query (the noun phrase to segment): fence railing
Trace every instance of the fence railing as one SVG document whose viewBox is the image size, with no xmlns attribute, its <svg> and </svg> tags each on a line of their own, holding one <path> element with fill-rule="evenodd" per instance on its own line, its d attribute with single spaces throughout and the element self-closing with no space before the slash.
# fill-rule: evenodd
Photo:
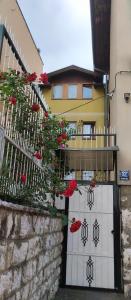
<svg viewBox="0 0 131 300">
<path fill-rule="evenodd" d="M 19 133 L 16 127 L 14 118 L 16 118 L 21 115 L 22 116 L 25 112 L 21 111 L 16 103 L 15 108 L 12 106 L 7 108 L 4 101 L 1 101 L 0 106 L 0 125 L 5 129 L 6 135 L 16 143 L 28 153 L 32 150 L 33 144 L 33 140 L 35 140 L 35 134 L 34 137 L 32 131 L 25 128 L 23 135 Z M 20 72 L 28 72 L 28 66 L 23 61 L 24 58 L 18 45 L 15 41 L 10 31 L 8 32 L 5 26 L 1 24 L 0 27 L 0 58 L 1 68 L 0 66 L 1 71 L 6 71 L 10 68 L 14 69 Z M 41 108 L 41 120 L 43 117 L 44 113 L 47 109 L 47 105 L 44 97 L 37 84 L 29 84 L 31 85 L 26 85 L 25 89 L 25 93 L 31 106 L 35 101 Z M 37 122 L 37 114 L 32 114 L 30 121 L 34 123 Z M 15 117 L 14 114 L 14 109 L 15 111 Z"/>
<path fill-rule="evenodd" d="M 2 128 L 0 128 L 0 197 L 10 197 L 21 198 L 22 204 L 24 203 L 29 205 L 28 197 L 30 200 L 30 204 L 34 204 L 39 202 L 45 206 L 48 201 L 51 205 L 52 201 L 49 193 L 45 193 L 44 183 L 46 179 L 46 169 L 39 164 L 37 160 L 29 155 L 20 147 L 12 140 L 7 136 Z"/>
<path fill-rule="evenodd" d="M 46 174 L 46 169 L 42 167 L 41 162 L 36 159 L 33 155 L 34 151 L 34 144 L 36 137 L 32 131 L 31 124 L 30 128 L 26 129 L 21 133 L 17 129 L 17 123 L 15 119 L 18 117 L 24 117 L 25 112 L 21 110 L 16 102 L 15 108 L 12 104 L 8 107 L 1 98 L 0 105 L 0 195 L 10 195 L 19 197 L 21 192 L 27 189 L 29 194 L 31 190 L 35 200 L 35 197 L 41 201 L 44 197 L 45 192 L 44 185 Z M 24 62 L 24 58 L 18 45 L 15 41 L 10 31 L 8 31 L 4 25 L 0 25 L 0 62 L 1 64 L 0 69 L 2 72 L 6 71 L 10 68 L 20 72 L 29 72 L 28 65 Z M 29 101 L 30 107 L 33 103 L 37 103 L 41 107 L 39 115 L 42 120 L 44 113 L 47 109 L 47 105 L 43 96 L 39 88 L 36 84 L 25 85 L 25 95 Z M 30 115 L 30 124 L 37 122 L 37 114 L 35 113 Z M 51 202 L 51 197 L 46 192 L 46 198 L 44 201 L 46 204 L 46 201 Z M 26 183 L 24 186 L 24 179 Z"/>
<path fill-rule="evenodd" d="M 114 129 L 110 129 L 107 134 L 103 131 L 105 130 L 101 128 L 93 130 L 95 132 L 91 134 L 75 133 L 70 135 L 70 139 L 68 142 L 68 149 L 72 148 L 73 149 L 96 149 L 100 148 L 100 149 L 104 148 L 106 151 L 106 148 L 109 148 L 116 147 L 116 134 L 114 133 Z"/>
</svg>

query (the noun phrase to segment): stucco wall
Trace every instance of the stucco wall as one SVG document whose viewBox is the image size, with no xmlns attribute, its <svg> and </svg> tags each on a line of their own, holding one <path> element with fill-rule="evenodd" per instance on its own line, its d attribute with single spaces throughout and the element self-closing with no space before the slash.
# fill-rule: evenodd
<svg viewBox="0 0 131 300">
<path fill-rule="evenodd" d="M 123 267 L 123 274 L 124 286 L 124 290 L 125 296 L 128 296 L 130 300 L 131 298 L 131 187 L 129 186 L 121 186 L 120 192 L 121 198 L 122 218 L 122 241 Z"/>
<path fill-rule="evenodd" d="M 28 71 L 32 72 L 36 71 L 39 75 L 42 71 L 43 67 L 43 63 L 38 52 L 37 47 L 34 42 L 31 35 L 24 18 L 18 5 L 16 0 L 0 0 L 0 9 L 1 23 L 6 22 L 8 30 L 12 32 L 15 40 L 19 48 L 21 48 L 21 57 L 25 56 L 24 57 L 24 62 L 26 62 L 29 67 Z"/>
<path fill-rule="evenodd" d="M 43 213 L 38 212 L 37 210 L 7 203 L 0 200 L 0 300 L 44 300 L 53 298 L 58 288 L 60 271 L 61 257 L 61 243 L 63 238 L 62 231 L 62 223 L 60 218 L 51 218 L 47 212 Z"/>
<path fill-rule="evenodd" d="M 119 146 L 118 159 L 118 183 L 124 185 L 131 184 L 131 158 L 130 160 L 131 146 L 130 132 L 131 124 L 131 98 L 127 104 L 124 99 L 124 93 L 131 93 L 131 1 L 129 0 L 112 0 L 111 13 L 111 33 L 110 38 L 111 38 L 110 61 L 110 85 L 109 90 L 111 91 L 115 88 L 113 96 L 110 100 L 110 105 L 111 109 L 110 112 L 111 123 L 111 127 L 115 127 L 117 135 L 117 145 Z M 119 170 L 130 170 L 130 178 L 128 182 L 126 182 L 119 180 Z M 121 71 L 130 71 L 129 72 L 117 73 Z"/>
</svg>

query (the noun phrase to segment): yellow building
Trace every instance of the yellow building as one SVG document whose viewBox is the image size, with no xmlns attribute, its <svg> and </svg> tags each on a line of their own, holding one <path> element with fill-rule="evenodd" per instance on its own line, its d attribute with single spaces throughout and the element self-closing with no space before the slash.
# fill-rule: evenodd
<svg viewBox="0 0 131 300">
<path fill-rule="evenodd" d="M 49 84 L 44 87 L 44 95 L 52 113 L 64 117 L 69 124 L 69 128 L 73 135 L 68 142 L 68 149 L 74 149 L 72 150 L 83 149 L 88 150 L 93 148 L 104 147 L 104 140 L 103 136 L 96 136 L 96 134 L 100 134 L 104 132 L 104 91 L 102 81 L 102 77 L 98 73 L 91 71 L 72 65 L 65 68 L 52 72 L 48 74 L 49 80 Z M 84 161 L 84 166 L 81 166 L 81 170 L 83 170 L 87 174 L 87 170 L 91 170 L 92 173 L 95 168 L 94 164 L 91 166 L 87 166 Z M 73 158 L 70 158 L 71 161 L 75 156 L 73 151 Z M 73 167 L 74 170 L 78 167 Z M 90 160 L 90 164 L 92 164 L 91 159 Z"/>
</svg>

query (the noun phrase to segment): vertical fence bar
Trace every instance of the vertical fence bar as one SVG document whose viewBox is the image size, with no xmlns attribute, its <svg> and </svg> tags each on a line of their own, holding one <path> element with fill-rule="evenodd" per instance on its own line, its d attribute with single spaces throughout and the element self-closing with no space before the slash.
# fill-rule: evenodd
<svg viewBox="0 0 131 300">
<path fill-rule="evenodd" d="M 1 171 L 3 159 L 4 154 L 5 140 L 5 133 L 4 129 L 0 127 L 0 171 Z"/>
</svg>

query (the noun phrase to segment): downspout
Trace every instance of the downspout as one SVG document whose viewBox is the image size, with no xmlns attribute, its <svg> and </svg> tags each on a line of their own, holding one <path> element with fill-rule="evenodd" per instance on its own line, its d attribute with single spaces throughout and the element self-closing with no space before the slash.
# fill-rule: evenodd
<svg viewBox="0 0 131 300">
<path fill-rule="evenodd" d="M 109 109 L 108 94 L 108 75 L 106 74 L 105 73 L 103 81 L 104 85 L 104 101 L 105 99 L 104 104 L 104 118 L 105 134 L 109 133 L 108 132 L 109 122 Z"/>
</svg>

